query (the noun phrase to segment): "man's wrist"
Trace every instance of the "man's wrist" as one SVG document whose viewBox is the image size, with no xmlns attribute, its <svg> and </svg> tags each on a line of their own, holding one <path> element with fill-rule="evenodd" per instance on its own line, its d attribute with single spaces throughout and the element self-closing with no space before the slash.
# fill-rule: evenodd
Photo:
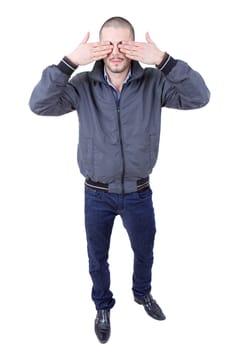
<svg viewBox="0 0 233 350">
<path fill-rule="evenodd" d="M 166 52 L 159 51 L 161 52 L 158 54 L 157 53 L 156 61 L 155 65 L 158 67 L 159 65 L 160 67 L 160 65 L 164 60 L 167 54 Z"/>
<path fill-rule="evenodd" d="M 164 52 L 161 57 L 161 58 L 160 62 L 156 64 L 156 67 L 159 69 L 161 69 L 168 59 L 169 58 L 169 54 L 166 52 Z"/>
</svg>

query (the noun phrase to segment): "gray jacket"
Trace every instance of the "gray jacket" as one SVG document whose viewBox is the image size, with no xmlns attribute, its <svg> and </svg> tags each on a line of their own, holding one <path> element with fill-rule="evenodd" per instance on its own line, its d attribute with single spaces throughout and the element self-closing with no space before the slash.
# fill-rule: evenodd
<svg viewBox="0 0 233 350">
<path fill-rule="evenodd" d="M 44 70 L 40 81 L 33 90 L 29 103 L 31 110 L 38 115 L 51 116 L 59 116 L 77 109 L 79 120 L 78 164 L 81 172 L 85 178 L 89 178 L 93 181 L 108 184 L 110 192 L 121 193 L 128 193 L 136 190 L 137 180 L 148 177 L 151 173 L 156 163 L 159 147 L 161 116 L 161 108 L 166 107 L 185 110 L 199 108 L 207 104 L 209 100 L 210 94 L 202 77 L 186 63 L 180 60 L 175 60 L 171 57 L 161 70 L 157 68 L 142 68 L 138 62 L 132 60 L 131 77 L 123 87 L 119 102 L 116 102 L 112 89 L 104 79 L 103 68 L 103 61 L 97 61 L 91 72 L 81 72 L 70 78 L 71 73 L 59 66 L 51 65 Z"/>
</svg>

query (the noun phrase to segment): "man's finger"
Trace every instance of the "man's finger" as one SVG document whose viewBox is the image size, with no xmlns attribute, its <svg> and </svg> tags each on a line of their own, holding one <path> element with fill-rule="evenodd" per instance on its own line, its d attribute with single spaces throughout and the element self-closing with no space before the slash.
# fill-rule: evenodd
<svg viewBox="0 0 233 350">
<path fill-rule="evenodd" d="M 146 31 L 145 37 L 147 42 L 150 43 L 154 43 L 150 37 L 149 33 L 147 32 Z"/>
<path fill-rule="evenodd" d="M 84 44 L 88 42 L 86 41 L 88 41 L 90 36 L 90 32 L 87 32 L 87 33 L 81 42 L 81 44 Z"/>
</svg>

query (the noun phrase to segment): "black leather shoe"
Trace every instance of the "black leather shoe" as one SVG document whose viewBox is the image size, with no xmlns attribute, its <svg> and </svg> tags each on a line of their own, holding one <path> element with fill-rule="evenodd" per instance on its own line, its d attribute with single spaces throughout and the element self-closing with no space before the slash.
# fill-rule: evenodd
<svg viewBox="0 0 233 350">
<path fill-rule="evenodd" d="M 154 299 L 153 298 L 151 294 L 148 294 L 141 298 L 134 297 L 135 302 L 136 302 L 139 304 L 144 306 L 144 308 L 148 315 L 157 320 L 165 320 L 166 318 L 161 309 Z"/>
<path fill-rule="evenodd" d="M 100 309 L 102 310 L 97 310 L 97 313 L 95 321 L 95 332 L 98 339 L 101 343 L 105 343 L 109 340 L 111 331 L 110 322 L 110 310 L 106 309 Z"/>
</svg>

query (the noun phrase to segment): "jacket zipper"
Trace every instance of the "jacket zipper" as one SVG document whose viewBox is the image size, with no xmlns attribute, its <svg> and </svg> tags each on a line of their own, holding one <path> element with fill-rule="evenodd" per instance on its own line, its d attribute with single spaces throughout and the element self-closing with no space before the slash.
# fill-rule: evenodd
<svg viewBox="0 0 233 350">
<path fill-rule="evenodd" d="M 114 95 L 113 91 L 112 91 L 115 102 L 116 103 L 117 113 L 118 124 L 119 134 L 120 146 L 122 161 L 122 166 L 121 183 L 121 193 L 124 194 L 125 192 L 124 180 L 125 178 L 125 160 L 124 151 L 122 135 L 122 129 L 120 117 L 120 100 L 119 98 L 116 102 L 116 99 Z M 108 83 L 107 85 L 110 87 Z M 112 88 L 110 89 L 112 90 Z M 122 94 L 122 91 L 121 92 Z"/>
<path fill-rule="evenodd" d="M 126 193 L 125 192 L 124 184 L 125 172 L 125 159 L 123 145 L 122 132 L 122 128 L 120 118 L 120 104 L 118 100 L 117 105 L 117 113 L 118 119 L 119 135 L 120 145 L 122 160 L 122 169 L 121 182 L 122 194 Z"/>
</svg>

